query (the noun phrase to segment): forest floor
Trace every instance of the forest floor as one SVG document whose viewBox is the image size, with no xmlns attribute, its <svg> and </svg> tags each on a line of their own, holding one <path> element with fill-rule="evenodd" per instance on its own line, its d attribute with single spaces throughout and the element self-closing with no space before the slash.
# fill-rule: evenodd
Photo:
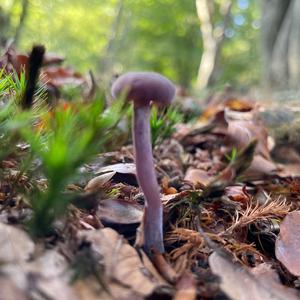
<svg viewBox="0 0 300 300">
<path fill-rule="evenodd" d="M 26 221 L 35 213 L 34 206 L 21 190 L 25 186 L 30 191 L 33 186 L 47 185 L 47 179 L 33 176 L 25 171 L 19 157 L 11 153 L 2 160 L 0 192 L 0 300 L 41 299 L 45 300 L 144 299 L 175 299 L 180 300 L 207 299 L 264 299 L 299 299 L 300 271 L 299 249 L 300 213 L 300 156 L 297 141 L 297 122 L 289 114 L 277 116 L 275 107 L 259 103 L 230 91 L 213 94 L 205 103 L 185 95 L 178 96 L 177 102 L 186 120 L 192 111 L 201 111 L 192 122 L 174 124 L 175 131 L 154 147 L 153 153 L 164 211 L 164 242 L 166 251 L 163 255 L 155 254 L 150 259 L 140 247 L 135 246 L 136 232 L 143 219 L 144 197 L 137 183 L 133 149 L 130 136 L 125 136 L 123 146 L 113 151 L 98 154 L 96 159 L 81 166 L 79 175 L 69 183 L 61 197 L 62 201 L 68 194 L 77 195 L 63 214 L 55 219 L 52 231 L 41 237 L 34 236 L 28 229 Z M 61 83 L 54 82 L 62 78 L 56 74 L 51 80 L 59 87 L 71 79 L 81 84 L 81 76 L 68 72 Z M 22 144 L 22 151 L 29 151 L 28 145 Z M 290 123 L 295 124 L 295 129 L 291 129 Z M 269 124 L 269 129 L 262 120 Z"/>
</svg>

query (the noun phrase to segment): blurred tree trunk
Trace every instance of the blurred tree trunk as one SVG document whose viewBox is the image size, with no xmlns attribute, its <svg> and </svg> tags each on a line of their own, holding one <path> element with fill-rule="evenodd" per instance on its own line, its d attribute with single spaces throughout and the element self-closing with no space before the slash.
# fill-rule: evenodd
<svg viewBox="0 0 300 300">
<path fill-rule="evenodd" d="M 213 15 L 216 8 L 216 3 L 210 0 L 196 0 L 196 4 L 197 12 L 200 23 L 200 29 L 202 34 L 203 46 L 203 52 L 198 72 L 197 83 L 197 87 L 202 89 L 212 85 L 215 83 L 218 69 L 218 63 L 220 56 L 221 49 L 224 39 L 225 35 L 224 34 L 229 22 L 230 22 L 230 17 L 232 2 L 231 0 L 226 0 L 222 1 L 219 8 L 220 14 L 222 18 L 222 24 L 214 25 L 213 19 Z"/>
<path fill-rule="evenodd" d="M 3 47 L 5 47 L 8 37 L 7 33 L 9 32 L 10 23 L 10 19 L 8 13 L 7 15 L 0 5 L 0 48 Z"/>
<path fill-rule="evenodd" d="M 263 69 L 263 84 L 266 89 L 299 89 L 300 85 L 300 0 L 264 0 L 262 10 L 262 47 Z"/>
<path fill-rule="evenodd" d="M 124 6 L 124 0 L 119 0 L 116 6 L 115 13 L 115 15 L 108 38 L 108 41 L 106 46 L 104 50 L 104 53 L 100 62 L 100 70 L 104 76 L 107 74 L 110 79 L 113 57 L 114 43 L 115 43 L 118 33 L 122 18 Z"/>
<path fill-rule="evenodd" d="M 19 23 L 16 29 L 16 30 L 14 38 L 14 43 L 17 47 L 19 42 L 21 32 L 23 28 L 26 17 L 28 12 L 29 0 L 22 0 L 22 11 L 20 17 Z"/>
</svg>

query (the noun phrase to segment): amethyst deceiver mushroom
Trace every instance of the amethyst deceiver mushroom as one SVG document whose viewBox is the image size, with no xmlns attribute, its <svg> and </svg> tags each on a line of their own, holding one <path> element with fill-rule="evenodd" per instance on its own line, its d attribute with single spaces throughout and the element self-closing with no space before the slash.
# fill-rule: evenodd
<svg viewBox="0 0 300 300">
<path fill-rule="evenodd" d="M 159 188 L 155 172 L 152 153 L 150 126 L 150 104 L 153 102 L 161 106 L 169 105 L 172 101 L 175 95 L 175 87 L 170 80 L 157 73 L 149 72 L 129 72 L 119 77 L 112 86 L 111 92 L 114 98 L 125 94 L 127 101 L 133 101 L 134 108 L 133 127 L 132 125 L 137 178 L 145 197 L 144 227 L 144 249 L 149 255 L 153 250 L 162 253 L 164 252 L 163 235 L 163 209 L 160 197 Z"/>
</svg>

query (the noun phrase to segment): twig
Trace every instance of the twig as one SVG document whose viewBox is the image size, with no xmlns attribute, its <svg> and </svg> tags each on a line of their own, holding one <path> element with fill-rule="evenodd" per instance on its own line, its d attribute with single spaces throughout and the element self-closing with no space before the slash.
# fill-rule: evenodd
<svg viewBox="0 0 300 300">
<path fill-rule="evenodd" d="M 42 45 L 37 45 L 32 48 L 32 49 L 28 62 L 28 72 L 26 88 L 22 99 L 21 104 L 23 109 L 28 109 L 32 107 L 35 89 L 35 88 L 39 73 L 39 69 L 41 68 L 45 51 L 45 47 Z"/>
</svg>

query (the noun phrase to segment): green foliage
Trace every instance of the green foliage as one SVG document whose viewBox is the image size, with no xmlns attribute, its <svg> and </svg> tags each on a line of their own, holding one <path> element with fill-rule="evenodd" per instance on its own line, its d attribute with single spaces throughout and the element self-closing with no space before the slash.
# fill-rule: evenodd
<svg viewBox="0 0 300 300">
<path fill-rule="evenodd" d="M 125 5 L 122 30 L 119 35 L 119 40 L 116 46 L 116 56 L 117 60 L 123 69 L 152 70 L 162 73 L 183 86 L 189 86 L 196 75 L 201 56 L 201 36 L 199 28 L 199 23 L 195 8 L 195 1 L 155 0 L 157 1 L 144 0 L 140 1 L 128 0 Z M 124 55 L 124 49 L 130 49 L 130 55 Z"/>
<path fill-rule="evenodd" d="M 248 86 L 258 84 L 260 79 L 261 64 L 260 57 L 260 11 L 261 5 L 259 0 L 248 0 L 246 1 L 233 1 L 232 16 L 232 21 L 227 31 L 227 38 L 225 41 L 222 51 L 221 59 L 222 73 L 217 84 L 225 84 L 229 83 L 233 85 Z M 247 6 L 242 7 L 238 4 L 241 2 L 247 3 Z"/>
<path fill-rule="evenodd" d="M 89 104 L 81 104 L 67 105 L 59 107 L 52 112 L 45 112 L 41 118 L 41 122 L 37 128 L 30 126 L 23 126 L 20 131 L 25 140 L 30 144 L 32 153 L 41 160 L 43 173 L 47 179 L 48 187 L 46 191 L 37 191 L 31 201 L 34 215 L 30 223 L 30 228 L 33 233 L 38 236 L 48 234 L 51 230 L 51 225 L 55 219 L 65 212 L 67 206 L 70 200 L 66 194 L 61 194 L 72 178 L 77 175 L 78 168 L 83 164 L 87 162 L 98 153 L 105 150 L 113 138 L 114 129 L 121 115 L 122 107 L 119 102 L 115 102 L 113 106 L 105 110 L 102 99 Z"/>
<path fill-rule="evenodd" d="M 14 97 L 15 101 L 20 102 L 21 98 L 25 92 L 26 84 L 25 72 L 21 72 L 20 77 L 16 74 L 15 73 L 11 75 L 7 75 L 7 77 L 9 81 L 9 88 L 11 91 Z"/>
<path fill-rule="evenodd" d="M 21 71 L 20 77 L 17 76 L 17 74 L 5 74 L 4 70 L 3 68 L 0 72 L 0 99 L 4 99 L 4 97 L 8 98 L 9 96 L 13 95 L 15 100 L 20 100 L 20 99 L 23 94 L 25 90 L 26 82 L 25 77 L 25 73 Z"/>
<path fill-rule="evenodd" d="M 120 117 L 124 115 L 124 106 L 122 101 L 116 101 L 106 110 L 103 94 L 89 104 L 78 101 L 66 102 L 49 111 L 46 105 L 39 105 L 45 101 L 43 85 L 36 89 L 35 96 L 35 104 L 33 109 L 24 111 L 20 108 L 20 100 L 25 91 L 26 83 L 24 71 L 19 77 L 15 74 L 6 74 L 1 70 L 0 75 L 0 103 L 2 107 L 0 111 L 0 160 L 4 159 L 10 154 L 14 154 L 15 158 L 18 150 L 17 144 L 24 141 L 30 145 L 30 151 L 24 151 L 23 156 L 18 156 L 21 172 L 36 174 L 30 179 L 35 187 L 27 194 L 33 210 L 33 216 L 30 222 L 30 229 L 33 234 L 39 236 L 47 234 L 52 231 L 52 225 L 55 219 L 65 213 L 68 204 L 71 199 L 63 192 L 68 184 L 78 173 L 79 167 L 93 158 L 96 154 L 106 150 L 111 146 L 116 135 L 116 126 Z M 37 175 L 47 180 L 47 189 L 38 188 L 35 182 Z M 39 160 L 38 167 L 34 167 Z"/>
<path fill-rule="evenodd" d="M 2 160 L 15 151 L 15 146 L 19 139 L 18 134 L 14 127 L 10 127 L 13 119 L 18 112 L 18 108 L 17 103 L 20 99 L 22 93 L 25 89 L 25 76 L 23 72 L 21 73 L 20 78 L 15 74 L 5 74 L 3 69 L 0 72 L 0 103 L 1 107 L 0 114 L 0 160 Z"/>
<path fill-rule="evenodd" d="M 24 70 L 21 72 L 19 76 L 15 73 L 5 74 L 4 69 L 0 71 L 0 101 L 1 99 L 5 102 L 9 101 L 16 104 L 20 102 L 23 95 L 25 91 L 26 85 L 26 79 Z M 44 102 L 46 96 L 45 91 L 45 86 L 39 83 L 39 85 L 36 89 L 34 94 L 34 98 L 37 99 L 39 103 L 36 105 L 38 106 Z"/>
<path fill-rule="evenodd" d="M 175 125 L 183 121 L 183 115 L 179 112 L 177 108 L 171 107 L 166 108 L 162 114 L 158 113 L 158 110 L 156 106 L 153 106 L 151 110 L 150 126 L 151 130 L 152 146 L 154 147 L 160 143 L 165 139 L 171 136 L 175 131 Z"/>
<path fill-rule="evenodd" d="M 118 27 L 114 27 L 120 0 L 111 0 L 101 1 L 93 0 L 86 2 L 78 0 L 56 0 L 48 1 L 36 0 L 29 3 L 28 14 L 21 35 L 20 45 L 23 50 L 27 51 L 33 43 L 43 43 L 48 50 L 66 55 L 69 63 L 76 65 L 76 69 L 86 72 L 92 67 L 95 71 L 110 78 L 111 73 L 119 73 L 131 70 L 150 70 L 160 72 L 182 85 L 188 87 L 195 81 L 202 53 L 202 40 L 199 21 L 197 16 L 195 1 L 157 0 L 125 0 Z M 260 70 L 259 52 L 260 48 L 259 37 L 260 1 L 240 0 L 233 2 L 232 14 L 229 26 L 225 32 L 226 36 L 220 56 L 220 66 L 218 74 L 217 86 L 228 84 L 236 84 L 248 86 L 259 82 Z M 10 24 L 9 35 L 13 36 L 18 25 L 22 0 L 3 0 L 3 9 L 10 17 Z M 216 24 L 222 24 L 221 14 L 215 9 L 213 19 Z M 109 71 L 102 74 L 101 60 L 110 62 L 104 71 Z M 215 0 L 217 7 L 223 0 Z"/>
<path fill-rule="evenodd" d="M 238 153 L 238 151 L 236 147 L 234 147 L 229 155 L 227 154 L 225 154 L 225 157 L 228 161 L 230 163 L 234 162 L 236 160 Z"/>
</svg>

